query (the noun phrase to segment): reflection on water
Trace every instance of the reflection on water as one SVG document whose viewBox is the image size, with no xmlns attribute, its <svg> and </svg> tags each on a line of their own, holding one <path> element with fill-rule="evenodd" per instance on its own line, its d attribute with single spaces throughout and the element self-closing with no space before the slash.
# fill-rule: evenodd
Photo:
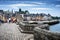
<svg viewBox="0 0 60 40">
<path fill-rule="evenodd" d="M 50 26 L 49 30 L 50 28 L 50 31 L 55 32 L 60 32 L 60 23 L 55 25 Z"/>
</svg>

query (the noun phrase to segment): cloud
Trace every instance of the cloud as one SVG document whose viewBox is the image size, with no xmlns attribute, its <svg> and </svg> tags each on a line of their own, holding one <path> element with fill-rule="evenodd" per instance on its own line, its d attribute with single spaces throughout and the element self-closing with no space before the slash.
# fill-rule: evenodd
<svg viewBox="0 0 60 40">
<path fill-rule="evenodd" d="M 9 6 L 9 7 L 15 10 L 19 9 L 21 7 L 23 8 L 26 7 L 24 8 L 29 7 L 37 6 L 39 5 L 29 4 L 12 4 L 7 6 Z"/>
<path fill-rule="evenodd" d="M 60 5 L 56 5 L 55 7 L 60 7 Z"/>
<path fill-rule="evenodd" d="M 17 6 L 15 7 L 22 6 L 36 6 L 38 5 L 30 4 L 12 4 L 7 6 L 11 6 L 14 7 Z"/>
<path fill-rule="evenodd" d="M 54 9 L 48 8 L 30 8 L 33 10 L 52 10 Z"/>
<path fill-rule="evenodd" d="M 32 7 L 41 6 L 46 3 L 39 2 L 35 2 L 31 1 L 32 2 L 28 1 L 23 1 L 25 2 L 21 1 L 16 1 L 16 3 L 12 4 L 10 4 L 0 5 L 1 8 L 1 6 L 5 8 L 5 7 L 14 8 L 12 9 L 17 9 L 21 7 Z M 12 2 L 13 2 L 13 1 L 12 0 Z"/>
<path fill-rule="evenodd" d="M 0 5 L 0 9 L 5 10 L 10 10 L 15 9 L 13 10 L 18 10 L 18 7 L 14 6 L 4 5 Z"/>
<path fill-rule="evenodd" d="M 47 3 L 37 2 L 32 2 L 30 3 L 41 5 L 45 4 Z"/>
<path fill-rule="evenodd" d="M 20 7 L 30 7 L 37 6 L 39 5 L 29 4 L 11 4 L 6 6 L 16 9 L 18 9 Z"/>
<path fill-rule="evenodd" d="M 4 5 L 0 5 L 0 8 L 5 9 L 3 8 L 10 9 L 16 9 L 14 10 L 19 9 L 19 7 L 30 7 L 37 6 L 39 5 L 31 4 L 25 4 L 27 3 L 23 4 L 25 3 L 21 3 L 19 4 L 14 4 Z"/>
</svg>

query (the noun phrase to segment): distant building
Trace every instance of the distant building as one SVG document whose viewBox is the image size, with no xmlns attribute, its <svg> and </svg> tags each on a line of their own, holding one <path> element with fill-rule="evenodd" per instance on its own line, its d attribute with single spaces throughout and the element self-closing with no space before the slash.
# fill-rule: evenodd
<svg viewBox="0 0 60 40">
<path fill-rule="evenodd" d="M 46 20 L 52 20 L 52 17 L 48 16 L 44 16 L 42 20 L 48 21 Z"/>
<path fill-rule="evenodd" d="M 11 11 L 7 10 L 9 11 L 4 11 L 4 15 L 8 18 L 12 16 L 14 16 L 13 10 Z"/>
<path fill-rule="evenodd" d="M 53 18 L 49 15 L 43 14 L 24 14 L 24 20 L 35 21 L 40 21 L 47 20 L 51 20 Z"/>
<path fill-rule="evenodd" d="M 28 14 L 30 13 L 26 10 L 27 11 L 21 11 L 21 10 L 20 8 L 18 13 L 18 11 L 15 12 L 18 19 L 20 20 L 23 19 L 21 20 L 28 21 L 40 21 L 47 20 L 51 20 L 52 18 L 50 14 L 48 14 L 48 15 L 44 13 L 36 14 Z M 25 13 L 26 13 L 26 14 L 25 15 Z M 20 18 L 21 19 L 19 19 L 19 18 Z"/>
<path fill-rule="evenodd" d="M 23 21 L 23 14 L 16 14 L 16 16 L 14 17 L 16 17 L 18 22 Z"/>
</svg>

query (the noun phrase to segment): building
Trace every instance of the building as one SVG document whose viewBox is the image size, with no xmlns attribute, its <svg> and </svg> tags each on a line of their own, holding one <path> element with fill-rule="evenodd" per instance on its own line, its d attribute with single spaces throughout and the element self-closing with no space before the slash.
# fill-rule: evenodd
<svg viewBox="0 0 60 40">
<path fill-rule="evenodd" d="M 14 17 L 16 17 L 18 22 L 23 21 L 23 17 L 24 19 L 23 14 L 16 14 L 16 16 Z"/>
<path fill-rule="evenodd" d="M 47 20 L 51 20 L 52 18 L 52 17 L 45 14 L 24 14 L 24 20 L 27 21 L 27 20 L 30 21 L 40 21 Z"/>
<path fill-rule="evenodd" d="M 50 16 L 44 16 L 42 20 L 48 21 L 46 20 L 52 20 L 52 17 Z"/>
</svg>

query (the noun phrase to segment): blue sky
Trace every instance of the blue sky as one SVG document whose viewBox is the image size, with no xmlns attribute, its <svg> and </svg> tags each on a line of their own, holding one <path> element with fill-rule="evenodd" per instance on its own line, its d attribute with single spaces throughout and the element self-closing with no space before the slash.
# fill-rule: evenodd
<svg viewBox="0 0 60 40">
<path fill-rule="evenodd" d="M 49 13 L 53 16 L 60 16 L 60 0 L 16 0 L 18 1 L 14 0 L 0 0 L 0 9 L 7 10 L 12 10 L 13 8 L 14 11 L 18 11 L 19 7 L 20 8 L 23 10 L 27 10 L 31 13 L 44 13 L 48 14 Z"/>
</svg>

